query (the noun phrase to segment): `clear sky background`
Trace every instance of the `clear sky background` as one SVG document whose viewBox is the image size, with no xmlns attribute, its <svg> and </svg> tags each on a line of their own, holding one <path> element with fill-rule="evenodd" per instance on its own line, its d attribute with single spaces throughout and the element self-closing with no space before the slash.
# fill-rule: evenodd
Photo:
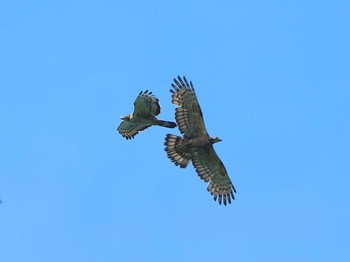
<svg viewBox="0 0 350 262">
<path fill-rule="evenodd" d="M 0 151 L 0 262 L 185 261 L 350 261 L 350 27 L 350 1 L 190 1 L 37 1 L 12 1 L 0 1 Z M 170 85 L 177 75 L 185 76 L 194 83 L 209 134 L 224 140 L 214 147 L 224 163 L 237 190 L 236 199 L 230 206 L 221 206 L 213 200 L 191 165 L 186 170 L 175 166 L 166 157 L 163 144 L 166 133 L 180 134 L 178 130 L 153 127 L 141 133 L 133 141 L 127 141 L 115 131 L 121 115 L 132 112 L 134 99 L 140 91 L 150 89 L 160 99 L 162 107 L 161 119 L 173 120 L 175 106 L 171 104 Z"/>
</svg>

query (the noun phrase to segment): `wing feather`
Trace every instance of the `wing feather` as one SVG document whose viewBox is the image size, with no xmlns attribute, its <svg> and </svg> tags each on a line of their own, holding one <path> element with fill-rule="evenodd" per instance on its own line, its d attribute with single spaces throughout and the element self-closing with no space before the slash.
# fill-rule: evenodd
<svg viewBox="0 0 350 262">
<path fill-rule="evenodd" d="M 212 145 L 207 145 L 209 146 L 198 148 L 192 148 L 192 162 L 200 178 L 206 182 L 209 182 L 207 190 L 213 195 L 215 200 L 218 198 L 218 202 L 221 204 L 223 202 L 225 206 L 227 202 L 231 204 L 231 196 L 234 200 L 234 194 L 236 191 L 227 173 L 226 169 L 216 153 Z"/>
<path fill-rule="evenodd" d="M 122 121 L 118 127 L 117 129 L 120 134 L 127 139 L 131 139 L 141 131 L 146 129 L 147 128 L 151 126 L 138 123 L 134 123 L 127 121 Z"/>
<path fill-rule="evenodd" d="M 152 93 L 147 90 L 143 92 L 141 91 L 138 96 L 134 102 L 134 108 L 133 117 L 140 118 L 152 116 L 156 116 L 160 114 L 160 106 L 158 98 L 155 97 Z"/>
<path fill-rule="evenodd" d="M 192 82 L 188 83 L 187 79 L 184 76 L 183 79 L 178 75 L 178 79 L 174 79 L 174 83 L 172 84 L 173 90 L 170 90 L 172 94 L 172 103 L 180 107 L 176 109 L 175 114 L 175 118 L 177 123 L 179 127 L 180 132 L 184 135 L 185 138 L 192 138 L 202 136 L 208 136 L 203 119 L 202 111 L 198 102 L 194 88 Z"/>
</svg>

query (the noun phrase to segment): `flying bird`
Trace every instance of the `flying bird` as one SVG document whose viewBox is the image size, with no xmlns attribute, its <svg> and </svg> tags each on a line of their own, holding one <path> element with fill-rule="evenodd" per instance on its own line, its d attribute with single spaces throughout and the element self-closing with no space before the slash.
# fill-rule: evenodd
<svg viewBox="0 0 350 262">
<path fill-rule="evenodd" d="M 176 123 L 168 121 L 159 120 L 155 117 L 160 114 L 160 107 L 159 100 L 150 92 L 147 90 L 143 92 L 141 91 L 138 96 L 134 102 L 134 112 L 131 114 L 125 115 L 120 118 L 123 120 L 118 127 L 117 130 L 121 135 L 127 139 L 131 139 L 141 131 L 153 125 L 156 125 L 169 128 L 176 128 Z"/>
<path fill-rule="evenodd" d="M 191 161 L 199 177 L 203 180 L 208 183 L 207 189 L 214 198 L 221 205 L 222 201 L 226 206 L 227 202 L 231 204 L 231 198 L 234 199 L 234 194 L 236 191 L 229 177 L 225 167 L 213 148 L 213 144 L 222 141 L 217 137 L 210 137 L 206 130 L 201 109 L 197 99 L 195 91 L 192 82 L 189 83 L 184 76 L 182 80 L 178 75 L 178 80 L 174 78 L 174 83 L 171 90 L 172 96 L 172 103 L 178 106 L 175 111 L 175 118 L 179 129 L 183 137 L 178 136 L 171 134 L 166 134 L 164 145 L 168 158 L 176 165 L 182 168 L 186 168 Z"/>
</svg>

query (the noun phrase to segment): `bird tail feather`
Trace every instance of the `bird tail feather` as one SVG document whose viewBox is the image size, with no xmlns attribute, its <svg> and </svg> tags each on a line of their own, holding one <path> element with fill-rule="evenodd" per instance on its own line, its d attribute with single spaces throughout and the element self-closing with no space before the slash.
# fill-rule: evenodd
<svg viewBox="0 0 350 262">
<path fill-rule="evenodd" d="M 170 128 L 175 128 L 177 126 L 176 123 L 169 121 L 157 120 L 157 122 L 155 124 L 159 126 Z"/>
<path fill-rule="evenodd" d="M 169 134 L 167 134 L 165 140 L 164 144 L 165 146 L 165 150 L 167 153 L 168 158 L 177 166 L 179 166 L 182 168 L 186 168 L 191 160 L 191 156 L 183 142 L 184 142 L 183 138 L 180 137 L 175 135 Z"/>
</svg>

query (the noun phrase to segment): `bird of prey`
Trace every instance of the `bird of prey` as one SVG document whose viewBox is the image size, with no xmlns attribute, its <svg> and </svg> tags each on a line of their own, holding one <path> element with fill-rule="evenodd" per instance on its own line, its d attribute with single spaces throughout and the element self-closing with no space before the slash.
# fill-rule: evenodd
<svg viewBox="0 0 350 262">
<path fill-rule="evenodd" d="M 172 134 L 166 134 L 164 145 L 168 158 L 176 165 L 182 168 L 186 168 L 191 161 L 199 177 L 203 180 L 208 183 L 207 189 L 214 198 L 221 205 L 222 201 L 226 206 L 227 202 L 231 204 L 231 198 L 234 199 L 234 194 L 236 191 L 227 173 L 226 169 L 213 148 L 213 144 L 222 140 L 217 137 L 210 137 L 207 132 L 203 119 L 203 115 L 199 104 L 196 95 L 192 82 L 189 83 L 184 76 L 182 80 L 178 75 L 178 80 L 174 78 L 174 83 L 171 90 L 172 96 L 172 103 L 178 106 L 175 111 L 175 119 L 183 138 Z"/>
<path fill-rule="evenodd" d="M 141 91 L 138 96 L 134 102 L 134 112 L 131 114 L 125 115 L 121 117 L 122 122 L 120 124 L 117 129 L 120 134 L 127 139 L 131 139 L 141 131 L 153 125 L 156 125 L 169 128 L 176 128 L 176 123 L 168 121 L 159 120 L 155 117 L 160 114 L 160 107 L 159 100 L 150 92 L 147 90 L 143 92 Z"/>
</svg>

